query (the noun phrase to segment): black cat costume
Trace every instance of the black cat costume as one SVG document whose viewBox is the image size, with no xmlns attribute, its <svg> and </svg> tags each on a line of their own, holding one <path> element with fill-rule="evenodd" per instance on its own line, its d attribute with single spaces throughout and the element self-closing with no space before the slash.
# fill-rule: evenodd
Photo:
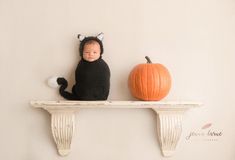
<svg viewBox="0 0 235 160">
<path fill-rule="evenodd" d="M 102 33 L 95 37 L 86 37 L 79 35 L 78 36 L 79 39 L 81 43 L 80 44 L 79 50 L 81 58 L 80 62 L 79 62 L 75 72 L 75 78 L 76 82 L 72 89 L 72 93 L 64 90 L 68 87 L 68 83 L 66 79 L 62 77 L 58 78 L 57 82 L 60 86 L 59 91 L 61 96 L 68 100 L 107 100 L 109 94 L 110 84 L 110 70 L 108 66 L 104 60 L 102 59 L 103 49 L 102 39 L 103 37 L 103 33 Z M 100 51 L 101 51 L 99 59 L 96 60 L 92 62 L 86 61 L 83 57 L 83 52 L 85 44 L 90 41 L 96 41 L 100 46 Z"/>
</svg>

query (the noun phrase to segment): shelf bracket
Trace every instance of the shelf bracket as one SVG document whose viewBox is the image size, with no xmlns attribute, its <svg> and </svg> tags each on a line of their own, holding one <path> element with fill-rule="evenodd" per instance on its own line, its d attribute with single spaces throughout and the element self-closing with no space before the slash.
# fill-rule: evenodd
<svg viewBox="0 0 235 160">
<path fill-rule="evenodd" d="M 62 111 L 54 111 L 49 113 L 51 113 L 51 129 L 54 140 L 57 146 L 58 153 L 62 156 L 65 156 L 69 154 L 71 144 L 74 133 L 75 125 L 75 114 L 74 112 L 66 111 L 60 112 Z"/>
<path fill-rule="evenodd" d="M 183 111 L 160 111 L 153 109 L 157 114 L 157 134 L 161 149 L 163 156 L 168 157 L 172 156 L 175 151 L 176 147 L 181 136 L 182 130 L 182 125 Z"/>
</svg>

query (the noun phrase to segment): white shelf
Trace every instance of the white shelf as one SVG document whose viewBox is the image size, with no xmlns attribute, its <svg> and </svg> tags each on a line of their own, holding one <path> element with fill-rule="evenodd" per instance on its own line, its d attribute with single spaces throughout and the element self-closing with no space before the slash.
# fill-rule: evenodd
<svg viewBox="0 0 235 160">
<path fill-rule="evenodd" d="M 51 126 L 52 132 L 59 154 L 62 156 L 68 155 L 69 153 L 75 126 L 75 116 L 77 111 L 82 108 L 93 109 L 91 108 L 110 109 L 115 109 L 119 108 L 126 109 L 153 109 L 157 115 L 157 130 L 161 148 L 163 155 L 167 157 L 172 156 L 176 148 L 178 142 L 180 138 L 182 130 L 182 120 L 183 114 L 187 109 L 198 107 L 203 104 L 198 102 L 174 101 L 31 101 L 30 103 L 33 107 L 38 108 L 42 108 L 48 111 L 51 115 Z"/>
</svg>

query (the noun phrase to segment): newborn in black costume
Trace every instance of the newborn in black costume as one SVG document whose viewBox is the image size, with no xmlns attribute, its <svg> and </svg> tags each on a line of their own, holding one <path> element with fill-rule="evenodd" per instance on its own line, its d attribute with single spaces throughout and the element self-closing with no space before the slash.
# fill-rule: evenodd
<svg viewBox="0 0 235 160">
<path fill-rule="evenodd" d="M 59 89 L 61 96 L 68 100 L 106 100 L 109 94 L 110 84 L 110 70 L 108 66 L 104 60 L 102 59 L 103 47 L 102 43 L 103 33 L 102 33 L 95 37 L 83 37 L 85 36 L 78 35 L 78 37 L 81 41 L 79 50 L 81 58 L 81 59 L 76 69 L 75 76 L 76 83 L 75 84 L 72 89 L 72 93 L 70 93 L 64 90 L 66 89 L 68 84 L 66 79 L 64 78 L 58 78 L 56 82 L 60 85 L 60 89 Z"/>
</svg>

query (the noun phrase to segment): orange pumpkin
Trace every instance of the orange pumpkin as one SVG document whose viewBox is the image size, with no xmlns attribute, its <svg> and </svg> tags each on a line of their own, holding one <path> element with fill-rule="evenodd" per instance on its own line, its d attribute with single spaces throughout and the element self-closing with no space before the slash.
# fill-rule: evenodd
<svg viewBox="0 0 235 160">
<path fill-rule="evenodd" d="M 160 100 L 166 96 L 168 94 L 171 87 L 171 77 L 169 71 L 161 64 L 153 64 L 147 55 L 145 58 L 147 59 L 147 64 L 140 64 L 134 67 L 134 68 L 130 73 L 128 81 L 128 85 L 132 95 L 136 98 L 141 100 L 152 101 L 156 100 L 156 101 Z"/>
</svg>

